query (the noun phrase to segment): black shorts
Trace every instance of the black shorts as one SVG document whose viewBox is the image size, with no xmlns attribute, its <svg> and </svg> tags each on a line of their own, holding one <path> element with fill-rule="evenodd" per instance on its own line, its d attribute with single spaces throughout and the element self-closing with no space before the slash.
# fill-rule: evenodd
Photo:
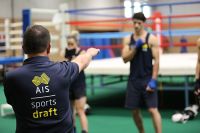
<svg viewBox="0 0 200 133">
<path fill-rule="evenodd" d="M 72 83 L 74 84 L 71 84 L 69 92 L 69 96 L 70 100 L 76 100 L 81 98 L 85 96 L 86 96 L 86 84 L 83 82 L 80 83 L 79 81 L 79 83 L 75 82 Z"/>
<path fill-rule="evenodd" d="M 138 79 L 140 80 L 129 80 L 127 86 L 126 99 L 125 103 L 125 107 L 129 109 L 138 109 L 142 107 L 144 105 L 146 105 L 147 108 L 157 108 L 158 104 L 157 97 L 157 90 L 151 93 L 146 91 L 146 89 L 147 85 L 150 80 L 150 78 L 149 78 L 145 80 Z"/>
</svg>

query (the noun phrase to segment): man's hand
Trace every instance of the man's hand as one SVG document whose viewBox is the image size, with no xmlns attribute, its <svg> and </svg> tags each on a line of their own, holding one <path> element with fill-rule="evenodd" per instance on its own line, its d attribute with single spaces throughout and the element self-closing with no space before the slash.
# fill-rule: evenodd
<svg viewBox="0 0 200 133">
<path fill-rule="evenodd" d="M 74 63 L 78 64 L 79 68 L 79 72 L 86 68 L 89 64 L 93 57 L 97 55 L 100 51 L 99 49 L 94 48 L 90 48 L 83 54 L 81 54 L 75 58 L 72 62 L 76 62 Z"/>
<path fill-rule="evenodd" d="M 92 56 L 92 57 L 97 55 L 100 51 L 100 49 L 93 48 L 89 48 L 86 53 Z"/>
</svg>

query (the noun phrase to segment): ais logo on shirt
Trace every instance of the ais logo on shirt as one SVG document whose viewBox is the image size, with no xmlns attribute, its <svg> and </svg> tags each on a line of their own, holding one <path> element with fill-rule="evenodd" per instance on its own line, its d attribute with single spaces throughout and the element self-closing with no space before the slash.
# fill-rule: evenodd
<svg viewBox="0 0 200 133">
<path fill-rule="evenodd" d="M 147 52 L 148 47 L 148 43 L 147 45 L 146 43 L 142 45 L 142 51 Z"/>
<path fill-rule="evenodd" d="M 46 75 L 48 74 L 43 73 L 39 76 L 34 76 L 32 80 L 32 82 L 35 86 L 35 95 L 34 95 L 29 99 L 31 99 L 31 103 L 30 104 L 32 108 L 32 118 L 37 119 L 46 119 L 50 117 L 57 117 L 58 115 L 58 111 L 56 105 L 56 96 L 51 90 L 49 86 L 49 82 L 50 80 L 49 76 Z"/>
<path fill-rule="evenodd" d="M 43 84 L 48 85 L 48 84 L 50 80 L 50 78 L 44 73 L 42 73 L 41 76 L 34 76 L 34 79 L 33 77 L 32 83 L 36 86 L 38 86 L 43 83 Z"/>
</svg>

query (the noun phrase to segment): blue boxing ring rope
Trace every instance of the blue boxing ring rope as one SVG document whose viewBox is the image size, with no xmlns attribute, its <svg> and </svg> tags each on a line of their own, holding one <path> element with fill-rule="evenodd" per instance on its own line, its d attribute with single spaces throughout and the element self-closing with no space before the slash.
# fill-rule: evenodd
<svg viewBox="0 0 200 133">
<path fill-rule="evenodd" d="M 0 65 L 4 66 L 3 67 L 3 77 L 5 75 L 6 69 L 6 65 L 14 64 L 21 63 L 24 61 L 24 57 L 22 56 L 15 56 L 11 57 L 0 57 Z"/>
</svg>

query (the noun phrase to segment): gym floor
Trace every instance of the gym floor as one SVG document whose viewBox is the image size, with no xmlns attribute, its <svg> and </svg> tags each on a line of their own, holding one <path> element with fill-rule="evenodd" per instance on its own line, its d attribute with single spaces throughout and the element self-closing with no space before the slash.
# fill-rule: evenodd
<svg viewBox="0 0 200 133">
<path fill-rule="evenodd" d="M 92 109 L 92 113 L 88 116 L 89 125 L 89 129 L 90 133 L 132 133 L 130 132 L 134 133 L 138 132 L 131 118 L 131 112 L 128 110 L 123 108 L 123 105 L 125 93 L 125 83 L 119 83 L 116 88 L 115 85 L 113 87 L 98 89 L 95 90 L 95 96 L 91 95 L 90 90 L 88 92 L 88 102 Z M 160 110 L 162 117 L 162 119 L 163 133 L 199 133 L 200 129 L 199 123 L 200 119 L 200 115 L 198 115 L 195 119 L 184 124 L 178 123 L 172 123 L 171 118 L 172 114 L 176 111 L 173 109 L 169 110 L 163 109 Z M 14 133 L 16 125 L 15 119 L 15 115 L 8 115 L 10 116 L 0 117 L 0 133 Z M 143 120 L 144 126 L 147 133 L 154 133 L 154 131 L 151 118 L 148 112 L 144 109 L 143 111 L 142 109 Z M 1 83 L 0 88 L 0 104 L 4 103 L 6 102 L 3 90 L 3 87 Z M 80 131 L 80 126 L 79 119 L 77 119 L 76 124 L 77 122 L 77 127 L 79 133 Z"/>
</svg>

